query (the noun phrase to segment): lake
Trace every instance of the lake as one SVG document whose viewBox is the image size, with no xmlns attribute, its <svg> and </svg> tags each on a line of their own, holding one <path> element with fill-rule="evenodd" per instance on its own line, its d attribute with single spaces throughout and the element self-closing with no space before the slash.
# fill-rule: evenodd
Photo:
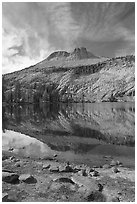
<svg viewBox="0 0 137 204">
<path fill-rule="evenodd" d="M 64 161 L 68 161 L 76 163 L 83 163 L 89 165 L 100 165 L 110 160 L 105 158 L 107 156 L 123 162 L 124 166 L 134 168 L 135 164 L 135 103 L 90 103 L 77 104 L 79 103 L 71 104 L 51 104 L 46 103 L 42 104 L 24 105 L 3 106 L 2 111 L 3 148 L 6 152 L 9 148 L 13 148 L 15 153 L 34 158 L 41 158 L 43 159 L 50 155 L 57 153 L 60 160 Z"/>
</svg>

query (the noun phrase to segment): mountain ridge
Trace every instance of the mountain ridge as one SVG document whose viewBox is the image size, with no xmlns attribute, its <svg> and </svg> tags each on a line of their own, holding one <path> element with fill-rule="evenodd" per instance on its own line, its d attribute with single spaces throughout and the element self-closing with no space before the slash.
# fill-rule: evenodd
<svg viewBox="0 0 137 204">
<path fill-rule="evenodd" d="M 66 60 L 75 60 L 86 59 L 90 58 L 94 59 L 95 58 L 100 58 L 96 56 L 95 55 L 88 51 L 87 50 L 85 47 L 81 47 L 79 48 L 75 48 L 74 51 L 69 53 L 70 52 L 62 51 L 57 51 L 50 54 L 46 59 L 46 60 L 50 61 L 48 60 L 57 60 L 61 58 L 64 58 Z"/>
<path fill-rule="evenodd" d="M 46 101 L 53 102 L 90 102 L 88 103 L 97 102 L 102 102 L 107 101 L 111 102 L 116 101 L 134 101 L 135 89 L 135 56 L 129 55 L 130 56 L 119 57 L 108 59 L 104 58 L 88 59 L 66 60 L 45 60 L 40 62 L 35 65 L 29 67 L 22 70 L 7 74 L 3 75 L 3 87 L 2 91 L 3 95 L 3 101 L 10 103 L 21 103 L 25 102 L 30 103 L 37 103 Z M 61 55 L 65 55 L 62 52 Z"/>
</svg>

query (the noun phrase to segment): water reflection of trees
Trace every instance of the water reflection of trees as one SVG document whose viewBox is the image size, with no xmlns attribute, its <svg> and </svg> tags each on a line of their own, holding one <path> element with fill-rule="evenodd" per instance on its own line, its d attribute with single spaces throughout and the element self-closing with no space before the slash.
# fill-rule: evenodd
<svg viewBox="0 0 137 204">
<path fill-rule="evenodd" d="M 6 127 L 7 121 L 9 119 L 7 119 L 5 111 L 5 107 L 2 107 L 2 130 L 4 133 L 6 128 L 7 130 L 7 125 Z"/>
<path fill-rule="evenodd" d="M 3 131 L 6 129 L 11 129 L 14 127 L 14 131 L 21 129 L 22 133 L 26 134 L 26 129 L 23 127 L 27 126 L 27 130 L 28 130 L 27 134 L 31 135 L 33 131 L 33 137 L 37 131 L 44 137 L 47 135 L 62 136 L 66 135 L 91 138 L 95 138 L 99 140 L 103 140 L 108 143 L 115 144 L 122 144 L 132 146 L 134 146 L 134 138 L 133 131 L 131 135 L 127 135 L 119 137 L 119 135 L 110 134 L 104 130 L 103 133 L 100 129 L 100 121 L 103 121 L 103 124 L 110 123 L 110 116 L 113 124 L 114 121 L 116 124 L 121 123 L 125 129 L 125 124 L 131 120 L 130 125 L 133 129 L 134 127 L 133 119 L 134 115 L 135 108 L 131 106 L 125 107 L 127 108 L 121 107 L 112 107 L 114 108 L 109 107 L 107 112 L 104 108 L 102 104 L 101 114 L 96 115 L 100 108 L 96 108 L 85 110 L 85 107 L 83 106 L 79 109 L 76 105 L 70 104 L 56 104 L 45 103 L 41 104 L 28 105 L 16 106 L 7 106 L 3 107 L 2 118 L 3 121 L 2 126 Z M 128 116 L 127 114 L 128 112 L 133 114 Z M 105 113 L 107 117 L 105 119 Z M 110 115 L 108 118 L 108 114 Z"/>
<path fill-rule="evenodd" d="M 64 152 L 69 151 L 73 151 L 77 154 L 80 154 L 87 153 L 93 149 L 100 145 L 101 144 L 90 144 L 80 143 L 76 143 L 72 145 L 72 144 L 61 145 L 59 144 L 55 145 L 51 143 L 48 143 L 48 145 L 52 150 Z"/>
</svg>

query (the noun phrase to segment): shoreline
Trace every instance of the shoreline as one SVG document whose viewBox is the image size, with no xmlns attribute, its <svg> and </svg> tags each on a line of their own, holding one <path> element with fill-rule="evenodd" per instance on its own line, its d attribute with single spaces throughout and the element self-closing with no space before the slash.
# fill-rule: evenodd
<svg viewBox="0 0 137 204">
<path fill-rule="evenodd" d="M 3 180 L 2 185 L 3 198 L 3 202 L 11 201 L 22 202 L 78 202 L 94 201 L 95 202 L 135 202 L 135 170 L 124 167 L 120 161 L 115 161 L 107 155 L 106 160 L 110 159 L 111 160 L 110 164 L 106 164 L 97 166 L 90 167 L 86 165 L 66 162 L 61 161 L 56 154 L 54 156 L 41 159 L 33 159 L 29 157 L 23 157 L 20 155 L 16 155 L 11 151 L 2 151 Z"/>
</svg>

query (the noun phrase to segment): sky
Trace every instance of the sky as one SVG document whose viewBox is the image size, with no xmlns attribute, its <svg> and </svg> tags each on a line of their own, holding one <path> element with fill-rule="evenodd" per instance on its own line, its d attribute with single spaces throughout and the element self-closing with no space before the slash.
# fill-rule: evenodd
<svg viewBox="0 0 137 204">
<path fill-rule="evenodd" d="M 135 4 L 131 2 L 68 2 L 3 2 L 2 5 L 2 73 L 9 73 L 32 65 L 46 58 L 51 53 L 58 50 L 72 51 L 75 47 L 85 47 L 94 54 L 100 56 L 112 57 L 130 54 L 134 54 L 135 50 Z"/>
</svg>

